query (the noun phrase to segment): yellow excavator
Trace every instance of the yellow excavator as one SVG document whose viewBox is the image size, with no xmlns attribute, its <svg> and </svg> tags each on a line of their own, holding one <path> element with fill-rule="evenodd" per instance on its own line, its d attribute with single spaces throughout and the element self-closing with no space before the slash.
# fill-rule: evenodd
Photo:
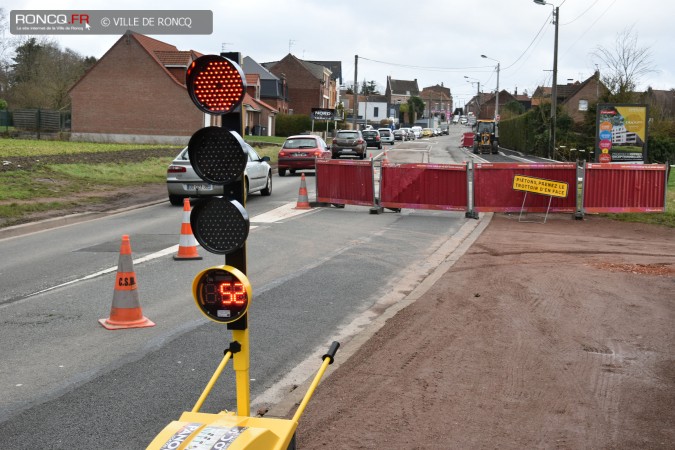
<svg viewBox="0 0 675 450">
<path fill-rule="evenodd" d="M 487 153 L 498 154 L 498 140 L 496 136 L 496 131 L 497 125 L 494 120 L 478 120 L 475 126 L 476 131 L 474 136 L 473 149 L 474 154 L 482 154 L 485 150 Z"/>
</svg>

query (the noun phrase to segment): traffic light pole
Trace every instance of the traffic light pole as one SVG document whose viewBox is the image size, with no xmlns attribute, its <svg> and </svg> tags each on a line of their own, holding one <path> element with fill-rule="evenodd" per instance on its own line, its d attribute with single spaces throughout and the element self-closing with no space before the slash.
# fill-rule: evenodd
<svg viewBox="0 0 675 450">
<path fill-rule="evenodd" d="M 236 322 L 227 323 L 227 328 L 232 331 L 232 338 L 241 345 L 241 350 L 233 355 L 233 367 L 236 379 L 237 405 L 237 414 L 245 416 L 250 415 L 250 344 L 248 326 L 248 313 Z M 234 113 L 222 115 L 222 127 L 232 130 L 236 130 L 243 138 L 244 134 L 244 107 L 242 103 Z M 246 275 L 247 271 L 247 255 L 246 242 L 242 247 L 225 256 L 225 264 L 236 268 Z M 232 194 L 233 199 L 237 201 L 245 208 L 247 193 L 244 176 L 234 187 Z M 241 54 L 236 52 L 221 53 L 221 55 L 241 65 Z"/>
</svg>

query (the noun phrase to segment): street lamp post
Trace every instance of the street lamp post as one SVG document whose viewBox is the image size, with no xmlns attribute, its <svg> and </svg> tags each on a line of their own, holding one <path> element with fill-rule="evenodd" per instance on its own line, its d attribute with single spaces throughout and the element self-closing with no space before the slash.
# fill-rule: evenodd
<svg viewBox="0 0 675 450">
<path fill-rule="evenodd" d="M 551 5 L 553 8 L 553 22 L 555 26 L 554 40 L 553 76 L 551 94 L 551 131 L 550 135 L 549 160 L 552 156 L 555 156 L 556 132 L 557 98 L 557 70 L 558 48 L 558 35 L 559 13 L 559 7 L 556 6 L 543 0 L 532 0 L 539 5 Z"/>
<path fill-rule="evenodd" d="M 480 80 L 471 77 L 465 76 L 463 77 L 468 80 L 466 81 L 472 84 L 477 83 L 476 107 L 477 109 L 476 114 L 476 118 L 480 118 Z M 475 80 L 476 81 L 471 81 L 471 80 Z"/>
<path fill-rule="evenodd" d="M 482 58 L 489 59 L 493 61 L 497 62 L 497 84 L 496 88 L 495 107 L 495 115 L 494 119 L 496 125 L 499 119 L 499 84 L 500 66 L 500 62 L 497 60 L 489 57 L 485 55 L 481 55 Z M 495 137 L 499 138 L 498 137 L 498 133 L 499 127 L 495 125 Z"/>
</svg>

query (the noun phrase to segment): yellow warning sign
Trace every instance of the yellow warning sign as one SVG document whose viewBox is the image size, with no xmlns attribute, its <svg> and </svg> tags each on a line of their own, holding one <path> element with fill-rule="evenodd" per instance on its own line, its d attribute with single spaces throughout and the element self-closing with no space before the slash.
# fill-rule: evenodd
<svg viewBox="0 0 675 450">
<path fill-rule="evenodd" d="M 568 194 L 568 183 L 564 182 L 548 180 L 539 178 L 516 175 L 513 181 L 513 189 L 516 190 L 530 192 L 555 197 L 566 198 Z"/>
</svg>

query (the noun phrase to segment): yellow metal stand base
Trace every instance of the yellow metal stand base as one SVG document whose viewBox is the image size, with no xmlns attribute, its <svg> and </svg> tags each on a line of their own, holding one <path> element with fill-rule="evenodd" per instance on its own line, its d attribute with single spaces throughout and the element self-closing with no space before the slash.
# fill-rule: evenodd
<svg viewBox="0 0 675 450">
<path fill-rule="evenodd" d="M 217 448 L 225 448 L 229 450 L 248 449 L 246 450 L 262 449 L 286 450 L 290 445 L 298 423 L 291 420 L 253 417 L 240 417 L 228 412 L 222 412 L 218 414 L 188 412 L 184 412 L 178 421 L 173 421 L 163 429 L 149 445 L 147 449 L 184 449 L 197 450 Z"/>
</svg>

